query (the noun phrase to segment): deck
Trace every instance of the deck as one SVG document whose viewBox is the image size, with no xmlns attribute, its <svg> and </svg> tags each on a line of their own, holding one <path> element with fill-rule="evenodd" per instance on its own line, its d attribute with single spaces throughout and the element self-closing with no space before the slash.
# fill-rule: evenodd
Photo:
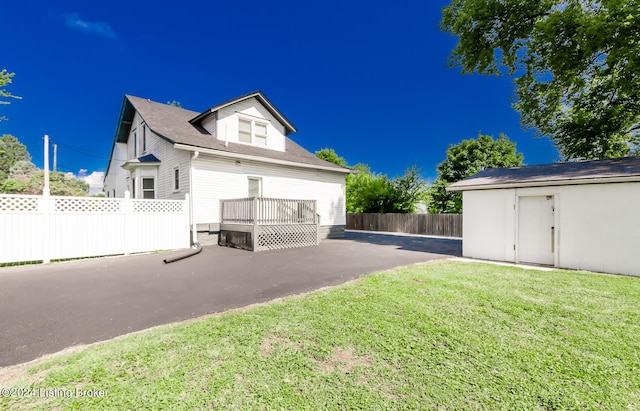
<svg viewBox="0 0 640 411">
<path fill-rule="evenodd" d="M 312 246 L 319 244 L 319 226 L 320 220 L 316 210 L 316 200 L 302 200 L 252 197 L 254 198 L 226 199 L 220 201 L 220 245 L 233 246 L 255 251 L 259 251 Z"/>
</svg>

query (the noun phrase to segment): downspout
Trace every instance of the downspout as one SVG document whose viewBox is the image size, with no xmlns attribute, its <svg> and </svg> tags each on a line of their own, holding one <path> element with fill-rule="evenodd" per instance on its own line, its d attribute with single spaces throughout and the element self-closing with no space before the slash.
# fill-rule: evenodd
<svg viewBox="0 0 640 411">
<path fill-rule="evenodd" d="M 164 263 L 168 264 L 188 258 L 200 253 L 202 251 L 202 247 L 198 241 L 198 233 L 195 219 L 193 217 L 193 173 L 196 169 L 192 162 L 200 156 L 200 151 L 194 151 L 189 160 L 190 169 L 189 180 L 189 191 L 191 194 L 189 197 L 189 212 L 191 228 L 191 246 L 194 250 L 186 254 L 180 255 L 176 257 L 164 259 Z"/>
<path fill-rule="evenodd" d="M 190 176 L 189 180 L 190 202 L 189 206 L 190 208 L 191 241 L 192 247 L 195 250 L 183 255 L 168 259 L 164 259 L 163 262 L 166 264 L 172 263 L 198 254 L 202 251 L 202 247 L 197 240 L 197 226 L 193 214 L 194 207 L 193 206 L 193 177 L 195 168 L 193 162 L 193 161 L 197 159 L 199 155 L 199 151 L 195 151 L 190 158 Z"/>
<path fill-rule="evenodd" d="M 195 169 L 194 161 L 199 157 L 199 151 L 194 151 L 190 159 L 190 210 L 192 230 L 192 244 L 197 244 L 197 228 L 194 216 L 194 184 L 193 184 Z"/>
</svg>

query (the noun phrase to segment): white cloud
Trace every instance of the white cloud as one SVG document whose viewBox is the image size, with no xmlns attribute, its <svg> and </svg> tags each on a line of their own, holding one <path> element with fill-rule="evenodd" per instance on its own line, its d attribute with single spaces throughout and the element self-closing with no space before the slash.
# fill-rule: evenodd
<svg viewBox="0 0 640 411">
<path fill-rule="evenodd" d="M 114 39 L 117 37 L 115 33 L 112 29 L 108 23 L 102 22 L 89 22 L 84 20 L 80 17 L 78 13 L 68 13 L 64 15 L 65 19 L 65 23 L 67 27 L 72 29 L 81 31 L 87 33 L 95 34 L 106 37 Z"/>
<path fill-rule="evenodd" d="M 90 185 L 89 191 L 89 195 L 93 195 L 98 194 L 103 192 L 103 181 L 105 174 L 104 172 L 100 172 L 94 171 L 87 175 L 87 169 L 81 169 L 77 178 L 85 182 Z"/>
</svg>

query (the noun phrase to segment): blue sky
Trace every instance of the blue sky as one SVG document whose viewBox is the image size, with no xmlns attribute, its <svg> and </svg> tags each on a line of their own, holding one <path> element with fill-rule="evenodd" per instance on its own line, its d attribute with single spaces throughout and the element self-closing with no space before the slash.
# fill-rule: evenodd
<svg viewBox="0 0 640 411">
<path fill-rule="evenodd" d="M 549 163 L 559 158 L 556 150 L 547 139 L 534 138 L 532 131 L 524 132 L 519 123 L 519 114 L 512 109 L 513 87 L 510 78 L 460 74 L 446 65 L 456 39 L 439 31 L 440 9 L 449 2 L 442 0 L 382 2 L 372 1 L 268 1 L 222 2 L 214 1 L 152 2 L 122 1 L 96 2 L 25 0 L 3 4 L 3 21 L 0 27 L 3 40 L 0 67 L 16 73 L 9 91 L 24 98 L 0 107 L 0 111 L 10 119 L 0 123 L 0 133 L 13 134 L 27 146 L 37 167 L 43 164 L 42 136 L 47 133 L 58 146 L 59 170 L 98 177 L 105 171 L 124 93 L 162 102 L 178 100 L 184 108 L 198 111 L 249 92 L 260 89 L 299 130 L 290 137 L 310 151 L 332 147 L 351 164 L 368 163 L 374 171 L 394 177 L 416 163 L 427 178 L 436 178 L 435 166 L 444 159 L 447 146 L 483 133 L 497 136 L 502 131 L 518 144 L 527 164 Z"/>
</svg>

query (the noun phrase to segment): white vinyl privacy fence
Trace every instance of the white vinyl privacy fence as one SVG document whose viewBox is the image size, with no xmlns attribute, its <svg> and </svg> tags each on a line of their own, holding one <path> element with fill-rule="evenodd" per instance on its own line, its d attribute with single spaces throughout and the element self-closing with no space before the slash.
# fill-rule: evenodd
<svg viewBox="0 0 640 411">
<path fill-rule="evenodd" d="M 0 195 L 0 264 L 31 261 L 42 261 L 46 263 L 51 260 L 132 253 L 183 248 L 188 248 L 190 244 L 189 217 L 189 200 L 164 200 L 130 199 L 127 192 L 126 199 L 19 195 Z"/>
</svg>

